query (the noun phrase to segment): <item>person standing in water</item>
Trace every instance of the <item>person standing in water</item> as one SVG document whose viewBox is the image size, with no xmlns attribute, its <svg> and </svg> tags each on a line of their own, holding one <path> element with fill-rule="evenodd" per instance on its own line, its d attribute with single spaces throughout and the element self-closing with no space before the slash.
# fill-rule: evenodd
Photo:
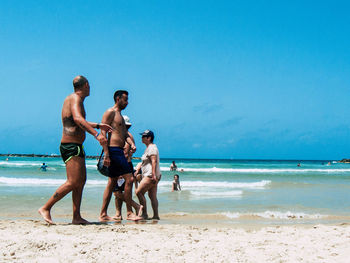
<svg viewBox="0 0 350 263">
<path fill-rule="evenodd" d="M 179 175 L 175 174 L 174 176 L 174 180 L 172 184 L 172 192 L 175 191 L 181 191 L 181 188 L 179 179 Z"/>
<path fill-rule="evenodd" d="M 109 125 L 89 122 L 85 119 L 86 114 L 84 107 L 84 99 L 90 95 L 90 88 L 88 80 L 82 76 L 78 76 L 73 79 L 74 92 L 65 99 L 62 110 L 62 115 L 63 131 L 60 148 L 61 155 L 66 167 L 67 179 L 65 183 L 61 185 L 44 205 L 38 211 L 45 221 L 52 225 L 53 223 L 50 212 L 54 204 L 60 200 L 70 192 L 72 192 L 73 212 L 72 224 L 87 224 L 89 222 L 81 217 L 80 210 L 82 195 L 86 179 L 85 153 L 82 145 L 86 136 L 85 132 L 90 133 L 101 145 L 105 145 L 107 142 L 106 138 L 93 128 L 100 129 L 105 132 L 109 132 L 113 129 Z"/>
</svg>

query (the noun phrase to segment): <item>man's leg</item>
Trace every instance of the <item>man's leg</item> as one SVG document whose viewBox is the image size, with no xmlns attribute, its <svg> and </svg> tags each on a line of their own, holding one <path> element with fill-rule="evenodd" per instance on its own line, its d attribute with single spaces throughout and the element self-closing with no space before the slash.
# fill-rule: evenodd
<svg viewBox="0 0 350 263">
<path fill-rule="evenodd" d="M 157 184 L 156 184 L 148 190 L 148 194 L 151 201 L 151 203 L 153 211 L 153 215 L 152 219 L 156 219 L 159 220 L 158 207 L 157 190 Z"/>
<path fill-rule="evenodd" d="M 116 210 L 116 214 L 113 218 L 113 219 L 118 220 L 122 220 L 122 205 L 124 200 L 124 196 L 122 192 L 118 191 L 116 191 L 115 194 L 115 202 Z"/>
<path fill-rule="evenodd" d="M 124 174 L 123 177 L 125 179 L 124 198 L 126 203 L 127 213 L 127 219 L 130 220 L 134 220 L 134 221 L 142 219 L 142 218 L 134 214 L 132 210 L 132 191 L 133 181 L 133 177 L 131 173 L 127 173 L 129 174 Z"/>
<path fill-rule="evenodd" d="M 132 207 L 135 209 L 137 216 L 142 217 L 143 210 L 143 206 L 137 203 L 133 200 L 132 201 Z"/>
<path fill-rule="evenodd" d="M 74 157 L 80 160 L 78 162 L 80 167 L 78 168 L 73 168 L 76 169 L 80 174 L 78 178 L 77 176 L 77 180 L 75 184 L 77 186 L 72 189 L 73 212 L 73 218 L 72 223 L 75 224 L 85 224 L 89 223 L 89 222 L 82 218 L 80 212 L 81 203 L 83 191 L 86 181 L 86 172 L 85 159 L 80 157 Z M 68 161 L 69 162 L 72 160 Z"/>
<path fill-rule="evenodd" d="M 41 207 L 38 211 L 47 223 L 53 224 L 50 212 L 53 205 L 74 189 L 81 188 L 81 193 L 86 180 L 85 163 L 85 159 L 80 157 L 72 157 L 66 164 L 67 179 L 65 183 L 59 187 L 46 203 L 45 205 Z M 73 222 L 75 218 L 79 218 L 80 214 L 80 208 L 81 196 L 73 196 Z M 82 175 L 82 169 L 84 169 L 83 173 Z M 79 192 L 76 193 L 79 194 Z"/>
<path fill-rule="evenodd" d="M 113 218 L 108 216 L 107 212 L 108 206 L 109 205 L 113 189 L 114 189 L 117 183 L 118 176 L 114 178 L 109 178 L 108 181 L 107 185 L 104 191 L 103 198 L 102 206 L 99 219 L 100 221 L 104 222 L 113 220 Z"/>
</svg>

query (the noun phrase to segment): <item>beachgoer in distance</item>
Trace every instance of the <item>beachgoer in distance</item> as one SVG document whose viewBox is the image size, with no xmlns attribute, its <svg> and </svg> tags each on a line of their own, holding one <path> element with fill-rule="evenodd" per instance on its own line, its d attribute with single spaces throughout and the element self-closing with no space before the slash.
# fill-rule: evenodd
<svg viewBox="0 0 350 263">
<path fill-rule="evenodd" d="M 177 169 L 177 165 L 176 167 L 175 161 L 172 161 L 172 163 L 170 167 L 170 171 L 176 171 Z"/>
<path fill-rule="evenodd" d="M 40 168 L 40 170 L 45 171 L 47 171 L 47 166 L 44 162 Z"/>
<path fill-rule="evenodd" d="M 121 111 L 127 107 L 128 103 L 128 92 L 123 90 L 119 90 L 115 92 L 114 97 L 115 104 L 111 108 L 107 109 L 102 118 L 102 122 L 109 124 L 115 129 L 109 134 L 108 145 L 103 146 L 105 154 L 104 161 L 105 166 L 109 167 L 109 171 L 112 176 L 108 178 L 108 182 L 103 195 L 103 200 L 99 218 L 100 221 L 111 221 L 114 219 L 108 216 L 107 211 L 113 190 L 117 184 L 118 177 L 122 175 L 125 180 L 124 196 L 127 209 L 127 220 L 138 220 L 142 218 L 134 214 L 132 210 L 132 195 L 133 177 L 131 168 L 124 154 L 124 148 L 125 142 L 130 143 L 131 151 L 135 152 L 136 148 L 134 143 L 128 133 L 126 128 L 124 119 L 121 114 Z M 106 136 L 106 132 L 100 132 L 105 136 Z"/>
<path fill-rule="evenodd" d="M 154 133 L 149 130 L 145 130 L 142 134 L 142 141 L 147 147 L 144 153 L 141 158 L 142 162 L 141 166 L 138 166 L 138 170 L 134 173 L 138 175 L 141 169 L 142 175 L 142 179 L 136 191 L 136 194 L 140 202 L 143 207 L 143 211 L 142 218 L 148 219 L 146 200 L 144 195 L 147 191 L 150 199 L 153 211 L 153 216 L 151 219 L 159 219 L 158 207 L 157 192 L 157 185 L 161 178 L 159 163 L 159 152 L 157 146 L 153 143 L 154 139 Z"/>
<path fill-rule="evenodd" d="M 93 123 L 86 121 L 85 116 L 84 102 L 85 98 L 89 96 L 90 92 L 90 88 L 88 80 L 82 76 L 78 76 L 73 79 L 74 92 L 65 99 L 62 110 L 62 115 L 63 131 L 60 148 L 62 158 L 66 165 L 67 181 L 57 189 L 44 206 L 40 207 L 38 211 L 46 222 L 53 224 L 50 212 L 54 204 L 70 192 L 72 191 L 73 211 L 73 224 L 85 224 L 89 222 L 82 218 L 80 212 L 81 201 L 83 189 L 86 181 L 85 152 L 82 145 L 86 136 L 85 132 L 87 132 L 94 136 L 102 146 L 107 143 L 106 138 L 97 132 L 94 128 L 100 129 L 105 132 L 110 132 L 113 128 L 106 124 Z"/>
<path fill-rule="evenodd" d="M 179 175 L 175 174 L 174 176 L 174 180 L 172 184 L 172 191 L 181 191 L 181 188 L 179 179 Z"/>
<path fill-rule="evenodd" d="M 116 214 L 113 218 L 114 219 L 118 220 L 122 220 L 122 215 L 121 213 L 123 201 L 125 201 L 124 194 L 125 181 L 123 177 L 119 176 L 116 187 L 113 191 L 115 196 Z M 133 171 L 134 174 L 134 170 L 132 162 L 132 156 L 134 152 L 132 151 L 131 146 L 130 144 L 126 142 L 124 146 L 124 154 L 132 171 Z M 124 115 L 123 116 L 127 130 L 129 136 L 135 145 L 134 137 L 133 139 L 133 137 L 129 130 L 132 124 L 131 125 L 130 119 L 128 116 Z M 133 200 L 132 201 L 132 206 L 136 211 L 137 214 L 140 215 L 142 214 L 142 207 Z M 137 186 L 137 183 L 134 177 L 135 186 Z"/>
</svg>

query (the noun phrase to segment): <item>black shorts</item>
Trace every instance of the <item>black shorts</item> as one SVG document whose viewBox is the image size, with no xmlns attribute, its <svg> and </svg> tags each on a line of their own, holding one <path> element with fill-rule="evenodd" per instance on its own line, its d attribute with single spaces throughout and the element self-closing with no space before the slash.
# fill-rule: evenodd
<svg viewBox="0 0 350 263">
<path fill-rule="evenodd" d="M 85 152 L 83 147 L 82 144 L 72 143 L 61 143 L 60 148 L 61 157 L 66 164 L 72 157 L 76 156 L 80 157 L 85 158 Z"/>
<path fill-rule="evenodd" d="M 125 157 L 123 148 L 117 147 L 109 147 L 109 155 L 111 162 L 111 163 L 109 167 L 110 177 L 117 177 L 125 174 L 132 173 L 132 168 L 131 170 L 130 166 Z"/>
<path fill-rule="evenodd" d="M 120 186 L 118 186 L 118 183 L 116 186 L 113 191 L 114 192 L 118 192 L 116 191 L 123 192 L 125 187 L 125 182 Z"/>
</svg>

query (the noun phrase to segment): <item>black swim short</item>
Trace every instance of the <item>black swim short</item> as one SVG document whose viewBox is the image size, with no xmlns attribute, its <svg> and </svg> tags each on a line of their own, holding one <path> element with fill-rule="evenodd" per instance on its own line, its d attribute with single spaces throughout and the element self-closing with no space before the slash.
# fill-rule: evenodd
<svg viewBox="0 0 350 263">
<path fill-rule="evenodd" d="M 114 192 L 118 191 L 123 192 L 125 187 L 125 180 L 124 182 L 120 187 L 117 182 L 117 184 L 113 191 Z M 132 172 L 133 173 L 136 171 L 134 170 L 132 162 L 128 162 L 129 165 Z"/>
<path fill-rule="evenodd" d="M 72 157 L 76 156 L 84 158 L 85 156 L 85 152 L 83 148 L 82 144 L 72 143 L 61 143 L 60 148 L 61 157 L 66 164 Z"/>
<path fill-rule="evenodd" d="M 109 147 L 109 154 L 111 162 L 111 164 L 109 167 L 110 177 L 115 177 L 126 174 L 131 173 L 132 173 L 132 170 L 130 166 L 125 157 L 123 148 L 117 147 Z"/>
<path fill-rule="evenodd" d="M 125 187 L 125 182 L 120 186 L 117 184 L 113 191 L 114 192 L 118 192 L 116 191 L 123 192 Z"/>
</svg>

